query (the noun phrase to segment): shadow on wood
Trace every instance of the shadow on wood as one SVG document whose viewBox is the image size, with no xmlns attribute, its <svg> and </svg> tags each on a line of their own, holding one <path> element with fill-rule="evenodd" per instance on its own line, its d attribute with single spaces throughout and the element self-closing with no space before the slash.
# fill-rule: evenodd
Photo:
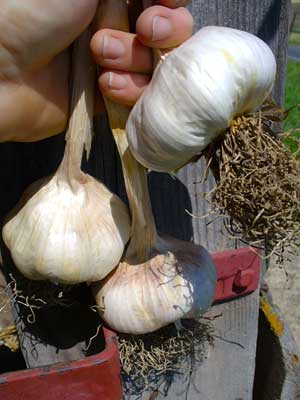
<svg viewBox="0 0 300 400">
<path fill-rule="evenodd" d="M 253 395 L 253 400 L 292 400 L 300 398 L 300 353 L 289 329 L 286 324 L 279 308 L 273 305 L 271 297 L 265 295 L 261 300 L 261 307 L 259 315 L 259 332 L 257 345 L 256 364 Z"/>
</svg>

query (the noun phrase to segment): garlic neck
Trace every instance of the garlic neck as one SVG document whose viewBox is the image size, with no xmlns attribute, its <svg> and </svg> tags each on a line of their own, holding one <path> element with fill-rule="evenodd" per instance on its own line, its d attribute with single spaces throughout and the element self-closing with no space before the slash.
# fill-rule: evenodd
<svg viewBox="0 0 300 400">
<path fill-rule="evenodd" d="M 107 108 L 112 131 L 121 159 L 125 184 L 131 211 L 132 218 L 131 237 L 131 241 L 126 254 L 126 260 L 135 263 L 141 263 L 145 261 L 150 257 L 151 251 L 155 245 L 157 235 L 154 221 L 152 211 L 147 182 L 147 177 L 145 168 L 138 163 L 133 156 L 128 146 L 125 128 L 126 123 L 130 110 L 129 108 L 112 102 L 105 98 L 105 103 Z"/>
<path fill-rule="evenodd" d="M 94 89 L 96 73 L 96 69 L 92 60 L 89 49 L 89 45 L 91 37 L 90 29 L 87 29 L 74 43 L 72 59 L 72 92 L 70 106 L 70 111 L 71 115 L 68 128 L 66 135 L 66 146 L 64 156 L 58 171 L 59 179 L 67 180 L 73 191 L 77 189 L 79 183 L 85 182 L 85 175 L 81 170 L 82 154 L 85 147 L 88 158 L 90 150 L 92 138 L 93 115 L 94 105 Z"/>
<path fill-rule="evenodd" d="M 131 211 L 132 220 L 131 233 L 131 240 L 126 253 L 126 261 L 130 263 L 142 263 L 148 259 L 151 253 L 152 248 L 156 243 L 156 231 L 154 222 L 152 212 L 147 183 L 146 171 L 135 159 L 130 152 L 126 135 L 125 127 L 131 108 L 116 104 L 105 98 L 104 98 L 110 121 L 110 125 L 121 159 L 125 184 Z M 99 4 L 95 20 L 96 22 L 95 27 L 99 29 L 107 28 L 125 31 L 129 31 L 128 11 L 127 2 L 118 0 L 102 0 Z"/>
</svg>

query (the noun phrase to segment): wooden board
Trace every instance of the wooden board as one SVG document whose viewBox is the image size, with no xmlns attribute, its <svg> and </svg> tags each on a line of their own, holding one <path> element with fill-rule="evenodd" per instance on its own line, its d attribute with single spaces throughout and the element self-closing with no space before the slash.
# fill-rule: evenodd
<svg viewBox="0 0 300 400">
<path fill-rule="evenodd" d="M 191 364 L 190 358 L 183 364 L 183 368 L 175 376 L 168 374 L 162 379 L 156 391 L 152 390 L 145 391 L 141 397 L 134 395 L 124 395 L 124 400 L 150 400 L 151 394 L 156 393 L 155 399 L 160 400 L 182 400 L 186 399 L 191 400 L 252 400 L 252 395 L 255 365 L 259 302 L 259 290 L 249 296 L 226 303 L 214 306 L 204 317 L 214 319 L 206 321 L 211 331 L 212 344 L 206 341 L 200 363 Z"/>
<path fill-rule="evenodd" d="M 275 399 L 282 400 L 292 400 L 300 398 L 300 351 L 280 310 L 272 301 L 271 292 L 264 292 L 260 302 L 261 306 L 259 321 L 260 333 L 258 339 L 257 364 L 256 369 L 254 391 L 254 400 L 271 400 Z"/>
</svg>

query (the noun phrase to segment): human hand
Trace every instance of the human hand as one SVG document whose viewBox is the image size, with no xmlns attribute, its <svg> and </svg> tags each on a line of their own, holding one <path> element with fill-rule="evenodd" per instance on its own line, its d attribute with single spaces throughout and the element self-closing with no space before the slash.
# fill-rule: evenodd
<svg viewBox="0 0 300 400">
<path fill-rule="evenodd" d="M 154 6 L 147 9 L 139 16 L 136 25 L 136 34 L 134 34 L 108 29 L 103 29 L 97 32 L 92 39 L 91 44 L 91 49 L 96 63 L 102 67 L 98 82 L 100 90 L 104 95 L 117 102 L 129 105 L 134 105 L 150 81 L 153 68 L 152 48 L 169 49 L 179 46 L 192 35 L 193 19 L 191 15 L 186 9 L 181 7 L 175 8 L 181 2 L 177 0 L 160 0 L 160 4 L 163 4 L 167 6 Z M 181 0 L 182 4 L 186 0 Z"/>
<path fill-rule="evenodd" d="M 98 0 L 47 0 L 41 5 L 41 0 L 14 0 L 0 0 L 1 11 L 0 18 L 1 29 L 0 34 L 0 141 L 36 141 L 62 132 L 66 127 L 68 118 L 69 90 L 70 45 L 91 22 L 95 13 Z M 177 46 L 192 34 L 192 17 L 184 8 L 172 9 L 160 6 L 153 6 L 142 13 L 137 22 L 137 35 L 111 30 L 101 30 L 94 35 L 90 45 L 95 59 L 103 68 L 99 80 L 99 87 L 105 95 L 116 101 L 133 105 L 151 79 L 152 60 L 150 47 L 168 48 Z M 157 28 L 160 21 L 164 24 L 165 38 L 159 37 L 157 29 L 153 39 L 153 26 Z M 161 3 L 171 7 L 175 5 L 176 0 L 162 0 Z M 156 16 L 167 18 L 159 21 Z"/>
</svg>

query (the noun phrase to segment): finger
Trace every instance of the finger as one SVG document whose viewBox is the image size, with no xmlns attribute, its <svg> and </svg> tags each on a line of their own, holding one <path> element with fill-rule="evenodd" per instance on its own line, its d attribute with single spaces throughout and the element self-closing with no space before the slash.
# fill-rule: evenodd
<svg viewBox="0 0 300 400">
<path fill-rule="evenodd" d="M 186 40 L 192 35 L 193 25 L 193 18 L 187 9 L 182 7 L 175 9 L 170 9 L 166 7 L 158 6 L 154 6 L 145 10 L 138 19 L 136 24 L 137 38 L 146 46 L 157 48 L 172 48 L 178 46 Z"/>
<path fill-rule="evenodd" d="M 104 29 L 97 32 L 93 37 L 91 43 L 91 48 L 93 56 L 97 64 L 107 69 L 111 69 L 130 72 L 145 73 L 151 73 L 153 63 L 151 49 L 143 45 L 137 40 L 136 35 L 120 31 Z"/>
<path fill-rule="evenodd" d="M 134 105 L 143 92 L 150 81 L 150 76 L 143 74 L 121 72 L 116 70 L 114 71 L 106 71 L 102 72 L 99 78 L 99 87 L 103 95 L 119 103 L 129 105 Z"/>
</svg>

